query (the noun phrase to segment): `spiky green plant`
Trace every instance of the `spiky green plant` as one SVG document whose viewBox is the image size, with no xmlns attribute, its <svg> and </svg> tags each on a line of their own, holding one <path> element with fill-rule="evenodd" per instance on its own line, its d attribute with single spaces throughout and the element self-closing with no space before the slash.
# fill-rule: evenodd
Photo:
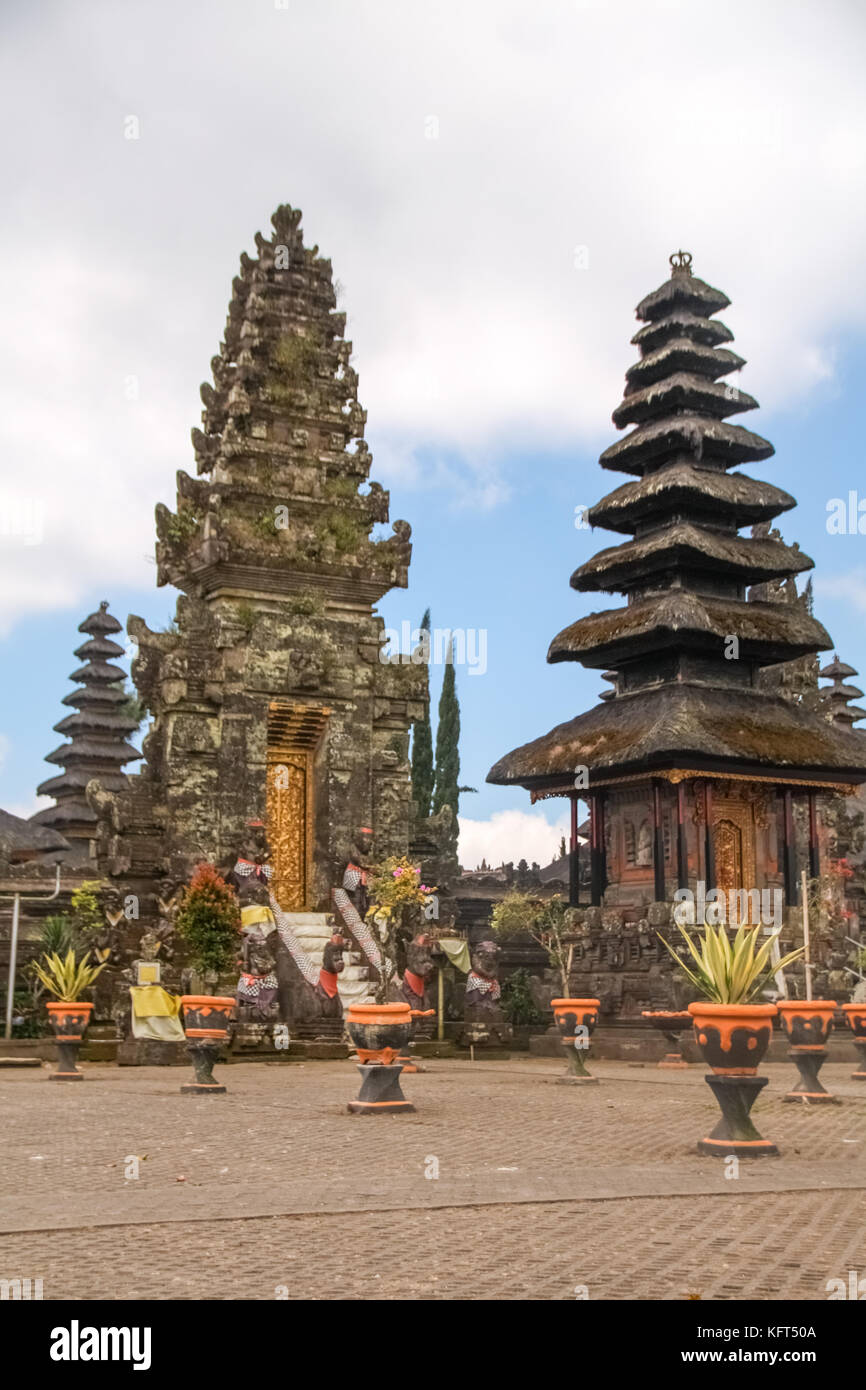
<svg viewBox="0 0 866 1390">
<path fill-rule="evenodd" d="M 89 965 L 90 953 L 85 954 L 83 958 L 78 959 L 74 950 L 70 949 L 63 958 L 56 954 L 46 954 L 41 961 L 34 963 L 34 972 L 47 991 L 59 1001 L 65 1003 L 77 1002 L 83 993 L 91 987 L 97 977 L 104 968 L 104 963 L 93 966 Z"/>
<path fill-rule="evenodd" d="M 802 956 L 804 948 L 798 948 L 775 962 L 770 959 L 772 948 L 780 933 L 775 931 L 760 947 L 756 947 L 760 926 L 749 929 L 741 924 L 732 942 L 723 925 L 714 928 L 707 923 L 699 940 L 700 949 L 681 925 L 679 930 L 694 962 L 695 969 L 690 969 L 663 936 L 658 936 L 677 964 L 696 988 L 702 998 L 721 1004 L 748 1004 L 756 998 L 772 976 Z"/>
</svg>

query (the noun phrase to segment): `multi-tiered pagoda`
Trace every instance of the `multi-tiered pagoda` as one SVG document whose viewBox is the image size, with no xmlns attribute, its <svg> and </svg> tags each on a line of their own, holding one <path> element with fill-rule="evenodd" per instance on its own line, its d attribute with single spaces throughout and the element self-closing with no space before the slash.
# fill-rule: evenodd
<svg viewBox="0 0 866 1390">
<path fill-rule="evenodd" d="M 127 629 L 139 647 L 131 673 L 153 723 L 144 744 L 146 764 L 128 794 L 106 799 L 100 860 L 124 893 L 137 893 L 148 916 L 159 879 L 185 880 L 195 860 L 205 855 L 221 866 L 233 863 L 251 820 L 267 822 L 279 902 L 288 912 L 327 908 L 359 826 L 373 828 L 376 856 L 407 851 L 411 801 L 408 762 L 408 726 L 427 709 L 427 667 L 382 663 L 383 624 L 373 606 L 391 587 L 407 585 L 411 527 L 398 520 L 384 539 L 370 533 L 389 518 L 389 496 L 375 481 L 366 488 L 371 463 L 343 312 L 338 312 L 330 262 L 303 244 L 300 212 L 284 205 L 272 216 L 273 236 L 256 235 L 257 256 L 243 255 L 232 293 L 223 345 L 212 361 L 213 384 L 202 385 L 203 428 L 192 430 L 199 477 L 178 473 L 176 512 L 160 505 L 156 511 L 158 581 L 182 590 L 171 630 L 156 633 L 132 616 Z"/>
<path fill-rule="evenodd" d="M 62 700 L 75 711 L 52 727 L 70 740 L 47 755 L 45 761 L 60 766 L 63 772 L 43 782 L 37 789 L 38 794 L 53 797 L 56 804 L 37 813 L 32 822 L 58 831 L 87 858 L 96 832 L 97 816 L 86 800 L 85 789 L 89 781 L 96 778 L 105 789 L 118 792 L 128 786 L 123 767 L 142 755 L 127 741 L 140 722 L 128 712 L 129 697 L 125 689 L 125 672 L 113 662 L 125 649 L 108 635 L 122 632 L 121 624 L 108 612 L 108 602 L 103 600 L 98 611 L 88 616 L 77 629 L 88 637 L 73 653 L 83 664 L 68 677 L 79 686 Z"/>
<path fill-rule="evenodd" d="M 857 670 L 840 660 L 834 652 L 834 660 L 819 671 L 820 677 L 832 680 L 832 685 L 822 688 L 820 694 L 829 719 L 834 723 L 850 727 L 866 717 L 866 711 L 851 702 L 863 697 L 863 692 L 856 686 L 847 682 L 858 675 Z"/>
<path fill-rule="evenodd" d="M 866 779 L 866 740 L 802 701 L 785 698 L 760 672 L 828 649 L 832 644 L 823 626 L 800 604 L 765 601 L 766 585 L 787 581 L 813 566 L 797 545 L 787 545 L 766 523 L 796 505 L 789 493 L 737 471 L 741 464 L 766 460 L 775 452 L 768 441 L 732 420 L 758 403 L 725 379 L 744 362 L 729 346 L 733 334 L 715 316 L 730 303 L 726 296 L 693 275 L 689 254 L 675 254 L 669 279 L 637 306 L 639 360 L 627 371 L 625 395 L 612 420 L 628 432 L 601 455 L 602 468 L 632 476 L 589 511 L 589 523 L 630 537 L 581 565 L 570 579 L 575 590 L 625 595 L 627 605 L 585 615 L 552 640 L 548 661 L 579 661 L 616 682 L 598 706 L 505 756 L 489 773 L 489 782 L 522 785 L 538 797 L 570 795 L 575 829 L 578 795 L 589 800 L 591 815 L 592 902 L 608 905 L 667 901 L 677 887 L 734 889 L 785 886 L 787 903 L 796 902 L 797 856 L 794 801 L 808 801 L 809 869 L 817 872 L 820 797 L 843 794 Z"/>
</svg>

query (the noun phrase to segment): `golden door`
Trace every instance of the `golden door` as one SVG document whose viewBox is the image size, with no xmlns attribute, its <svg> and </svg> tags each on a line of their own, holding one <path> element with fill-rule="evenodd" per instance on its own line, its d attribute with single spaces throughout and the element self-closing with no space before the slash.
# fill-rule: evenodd
<svg viewBox="0 0 866 1390">
<path fill-rule="evenodd" d="M 311 780 L 308 754 L 302 750 L 275 753 L 269 758 L 267 770 L 267 828 L 274 874 L 273 887 L 277 901 L 285 911 L 304 911 L 308 901 L 311 822 Z"/>
<path fill-rule="evenodd" d="M 755 924 L 760 920 L 760 909 L 755 880 L 755 831 L 753 811 L 750 805 L 731 798 L 716 803 L 716 818 L 713 830 L 716 868 L 716 886 L 723 893 L 728 913 L 728 925 L 737 926 L 742 922 Z"/>
</svg>

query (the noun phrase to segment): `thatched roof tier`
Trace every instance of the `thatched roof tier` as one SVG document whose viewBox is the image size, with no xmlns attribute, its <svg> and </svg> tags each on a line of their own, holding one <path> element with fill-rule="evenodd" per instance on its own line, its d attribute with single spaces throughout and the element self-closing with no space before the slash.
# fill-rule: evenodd
<svg viewBox="0 0 866 1390">
<path fill-rule="evenodd" d="M 536 788 L 572 777 L 576 766 L 588 767 L 591 780 L 674 766 L 775 771 L 811 778 L 830 771 L 844 783 L 866 782 L 866 739 L 861 734 L 838 729 L 821 715 L 762 690 L 722 690 L 683 683 L 616 697 L 508 754 L 491 769 L 487 782 Z"/>
<path fill-rule="evenodd" d="M 763 665 L 778 663 L 833 647 L 827 630 L 800 606 L 792 605 L 717 599 L 680 589 L 657 595 L 632 604 L 586 615 L 560 632 L 549 645 L 548 662 L 577 661 L 592 669 L 634 660 L 646 652 L 669 649 L 706 651 L 723 659 L 724 644 L 731 635 L 738 639 L 741 660 L 751 660 Z"/>
<path fill-rule="evenodd" d="M 647 475 L 638 481 L 625 483 L 610 493 L 586 513 L 591 526 L 631 534 L 647 519 L 666 512 L 717 518 L 722 516 L 736 527 L 769 520 L 796 505 L 795 499 L 782 489 L 735 472 L 729 473 L 717 468 L 698 468 L 689 461 L 680 461 Z"/>
<path fill-rule="evenodd" d="M 94 761 L 123 764 L 141 756 L 126 740 L 99 740 L 82 734 L 69 743 L 64 744 L 45 757 L 45 761 L 65 766 L 77 762 Z"/>
<path fill-rule="evenodd" d="M 79 626 L 78 631 L 94 635 L 119 632 L 123 630 L 121 623 L 108 612 L 108 601 L 102 601 L 98 611 L 89 615 Z"/>
<path fill-rule="evenodd" d="M 37 794 L 57 797 L 59 793 L 69 792 L 83 798 L 88 783 L 96 777 L 104 789 L 110 791 L 121 790 L 128 786 L 126 776 L 116 768 L 111 771 L 104 769 L 97 772 L 86 766 L 71 765 L 62 773 L 43 782 L 37 788 Z M 50 816 L 56 808 L 46 808 L 38 813 L 41 816 Z"/>
<path fill-rule="evenodd" d="M 729 306 L 731 302 L 726 295 L 684 269 L 675 268 L 672 276 L 656 290 L 641 300 L 636 309 L 636 317 L 643 321 L 654 322 L 669 315 L 674 311 L 681 310 L 706 317 L 710 316 Z"/>
<path fill-rule="evenodd" d="M 863 697 L 864 692 L 855 686 L 840 682 L 829 688 L 825 688 L 822 692 L 823 697 L 827 700 L 845 702 Z"/>
<path fill-rule="evenodd" d="M 112 684 L 120 680 L 125 680 L 125 674 L 122 669 L 110 663 L 99 661 L 91 661 L 70 674 L 68 679 L 77 683 L 101 683 Z"/>
<path fill-rule="evenodd" d="M 859 673 L 856 669 L 839 660 L 838 655 L 834 653 L 833 661 L 829 663 L 824 667 L 819 670 L 819 676 L 823 678 L 838 679 L 855 676 Z"/>
<path fill-rule="evenodd" d="M 666 460 L 673 454 L 690 454 L 696 462 L 705 459 L 719 460 L 726 468 L 746 462 L 764 460 L 772 456 L 776 450 L 769 441 L 742 427 L 697 414 L 682 414 L 641 425 L 605 450 L 600 457 L 602 467 L 641 476 L 650 468 Z"/>
<path fill-rule="evenodd" d="M 626 372 L 627 394 L 668 378 L 677 373 L 687 373 L 714 380 L 740 369 L 746 361 L 733 351 L 713 347 L 691 340 L 687 335 L 674 338 L 644 356 Z"/>
<path fill-rule="evenodd" d="M 97 637 L 89 639 L 75 650 L 74 655 L 82 661 L 98 658 L 114 658 L 124 655 L 124 648 L 117 643 L 103 637 Z"/>
<path fill-rule="evenodd" d="M 101 709 L 94 710 L 89 708 L 81 712 L 69 715 L 53 726 L 54 730 L 71 737 L 78 733 L 110 733 L 129 734 L 138 728 L 138 721 L 126 715 L 106 712 Z"/>
<path fill-rule="evenodd" d="M 627 394 L 619 407 L 612 414 L 613 423 L 619 428 L 632 424 L 664 419 L 677 412 L 686 411 L 709 415 L 718 419 L 756 408 L 758 403 L 752 396 L 727 384 L 711 381 L 694 373 L 677 372 L 661 380 Z"/>
<path fill-rule="evenodd" d="M 9 857 L 24 852 L 47 853 L 53 850 L 64 850 L 69 848 L 69 844 L 61 834 L 51 828 L 38 825 L 34 820 L 18 817 L 0 809 L 0 847 Z"/>
<path fill-rule="evenodd" d="M 121 768 L 142 756 L 126 738 L 138 727 L 138 721 L 123 710 L 128 698 L 125 689 L 125 671 L 106 658 L 121 656 L 124 649 L 106 634 L 123 631 L 121 625 L 107 610 L 107 602 L 103 602 L 97 612 L 88 616 L 79 628 L 89 639 L 78 647 L 75 654 L 86 662 L 69 676 L 79 686 L 64 697 L 63 704 L 76 710 L 54 725 L 56 732 L 69 736 L 70 740 L 48 754 L 45 761 L 63 767 L 63 773 L 42 783 L 37 792 L 55 797 L 58 804 L 38 813 L 39 824 L 59 827 L 80 839 L 91 838 L 96 818 L 87 806 L 84 794 L 87 783 L 97 776 L 109 790 L 119 790 L 127 785 Z"/>
<path fill-rule="evenodd" d="M 93 685 L 83 688 L 78 688 L 72 691 L 62 699 L 61 704 L 78 708 L 93 708 L 97 706 L 103 707 L 107 710 L 126 703 L 129 697 L 125 691 L 115 685 Z"/>
<path fill-rule="evenodd" d="M 715 347 L 722 343 L 733 341 L 733 334 L 723 322 L 681 310 L 677 310 L 666 317 L 650 323 L 637 331 L 630 341 L 648 356 L 667 343 L 679 338 L 686 338 L 694 343 L 699 343 L 709 347 Z"/>
<path fill-rule="evenodd" d="M 813 568 L 813 561 L 796 547 L 772 538 L 742 538 L 732 533 L 724 534 L 687 523 L 680 523 L 661 527 L 646 536 L 601 551 L 574 572 L 570 581 L 572 587 L 581 591 L 629 592 L 643 584 L 649 577 L 663 573 L 671 574 L 708 572 L 749 584 L 798 573 Z"/>
</svg>

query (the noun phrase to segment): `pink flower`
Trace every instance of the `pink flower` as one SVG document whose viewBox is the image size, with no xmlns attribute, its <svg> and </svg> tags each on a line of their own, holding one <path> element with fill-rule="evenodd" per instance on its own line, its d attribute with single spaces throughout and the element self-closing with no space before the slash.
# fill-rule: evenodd
<svg viewBox="0 0 866 1390">
<path fill-rule="evenodd" d="M 393 877 L 396 878 L 400 877 L 404 872 L 402 868 L 398 867 L 393 870 Z"/>
</svg>

